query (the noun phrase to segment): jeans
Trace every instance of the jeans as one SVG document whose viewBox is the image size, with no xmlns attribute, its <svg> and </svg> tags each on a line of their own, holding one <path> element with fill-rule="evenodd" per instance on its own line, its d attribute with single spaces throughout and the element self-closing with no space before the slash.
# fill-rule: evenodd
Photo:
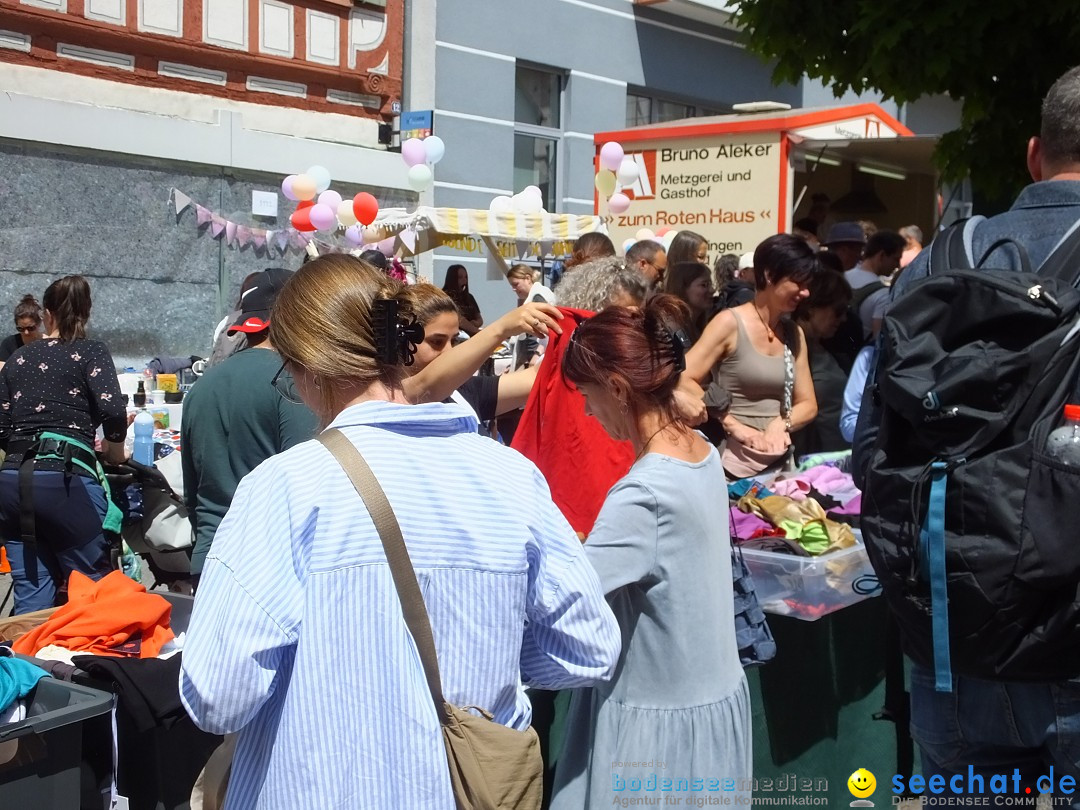
<svg viewBox="0 0 1080 810">
<path fill-rule="evenodd" d="M 16 470 L 0 471 L 0 527 L 12 573 L 16 615 L 55 606 L 58 590 L 67 584 L 71 571 L 78 571 L 97 581 L 110 572 L 109 546 L 101 528 L 107 505 L 104 489 L 95 481 L 80 475 L 66 475 L 62 472 L 34 471 L 35 542 L 32 546 L 20 541 L 18 475 Z"/>
<path fill-rule="evenodd" d="M 987 796 L 992 807 L 996 801 L 991 779 L 995 775 L 1005 775 L 1005 795 L 1029 799 L 1050 788 L 1055 798 L 1053 808 L 1071 807 L 1080 810 L 1080 683 L 1071 681 L 1048 683 L 994 682 L 954 675 L 952 693 L 935 692 L 933 671 L 913 664 L 911 672 L 911 733 L 921 752 L 922 772 L 926 780 L 938 773 L 945 778 L 945 792 L 937 797 L 927 791 L 937 806 L 959 806 L 940 803 L 952 794 L 949 785 L 954 776 L 965 796 Z M 1062 776 L 1073 777 L 1074 783 L 1059 784 Z"/>
</svg>

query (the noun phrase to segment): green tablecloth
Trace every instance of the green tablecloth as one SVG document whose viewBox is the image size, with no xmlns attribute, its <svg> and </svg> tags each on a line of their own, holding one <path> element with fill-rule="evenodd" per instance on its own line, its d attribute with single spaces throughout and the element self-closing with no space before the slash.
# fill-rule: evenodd
<svg viewBox="0 0 1080 810">
<path fill-rule="evenodd" d="M 757 796 L 804 796 L 827 797 L 829 807 L 847 807 L 854 798 L 847 789 L 847 778 L 860 767 L 873 772 L 879 785 L 872 799 L 878 808 L 890 805 L 889 781 L 897 771 L 896 729 L 892 722 L 872 719 L 885 704 L 886 604 L 882 598 L 871 598 L 812 622 L 777 616 L 768 617 L 779 650 L 774 661 L 748 671 L 753 716 L 754 776 L 758 781 Z M 797 789 L 808 778 L 813 786 L 810 790 Z M 774 779 L 771 792 L 764 789 Z"/>
</svg>

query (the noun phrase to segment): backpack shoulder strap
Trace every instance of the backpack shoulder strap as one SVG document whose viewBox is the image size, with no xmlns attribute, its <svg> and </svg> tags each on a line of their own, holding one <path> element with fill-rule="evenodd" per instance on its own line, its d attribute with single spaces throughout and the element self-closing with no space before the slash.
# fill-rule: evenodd
<svg viewBox="0 0 1080 810">
<path fill-rule="evenodd" d="M 877 291 L 885 288 L 884 282 L 876 281 L 862 287 L 853 291 L 851 301 L 851 307 L 858 310 L 868 297 Z"/>
<path fill-rule="evenodd" d="M 1040 267 L 1038 271 L 1040 275 L 1061 280 L 1075 287 L 1080 279 L 1080 218 L 1063 236 Z"/>
<path fill-rule="evenodd" d="M 933 275 L 951 269 L 972 269 L 975 265 L 973 250 L 973 240 L 974 230 L 985 218 L 980 215 L 966 219 L 957 221 L 940 233 L 931 244 L 929 259 L 929 274 Z"/>
</svg>

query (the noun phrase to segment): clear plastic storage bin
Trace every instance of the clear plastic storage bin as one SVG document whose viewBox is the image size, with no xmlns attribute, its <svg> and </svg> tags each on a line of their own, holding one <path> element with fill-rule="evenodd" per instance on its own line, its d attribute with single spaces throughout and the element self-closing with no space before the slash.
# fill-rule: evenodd
<svg viewBox="0 0 1080 810">
<path fill-rule="evenodd" d="M 808 621 L 812 621 L 880 593 L 874 573 L 861 540 L 860 532 L 856 531 L 857 546 L 815 557 L 807 557 L 743 548 L 742 553 L 753 578 L 760 605 L 767 613 L 789 616 Z"/>
</svg>

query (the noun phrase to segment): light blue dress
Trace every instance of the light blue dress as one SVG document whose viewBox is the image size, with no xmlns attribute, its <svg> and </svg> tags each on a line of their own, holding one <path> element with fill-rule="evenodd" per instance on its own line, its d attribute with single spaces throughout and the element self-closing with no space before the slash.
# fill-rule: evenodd
<svg viewBox="0 0 1080 810">
<path fill-rule="evenodd" d="M 752 773 L 751 716 L 748 689 L 739 660 L 735 634 L 725 472 L 715 448 L 703 462 L 690 463 L 659 454 L 647 454 L 611 489 L 584 547 L 622 629 L 622 653 L 612 682 L 574 692 L 567 723 L 566 745 L 557 765 L 552 810 L 612 807 L 614 799 L 708 796 L 749 796 Z"/>
</svg>

